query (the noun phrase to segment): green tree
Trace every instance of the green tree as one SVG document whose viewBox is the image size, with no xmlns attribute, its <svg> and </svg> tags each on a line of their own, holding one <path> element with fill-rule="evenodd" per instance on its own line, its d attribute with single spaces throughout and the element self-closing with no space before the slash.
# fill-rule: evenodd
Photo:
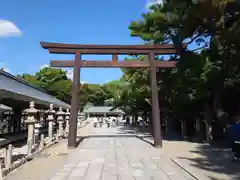
<svg viewBox="0 0 240 180">
<path fill-rule="evenodd" d="M 147 113 L 150 109 L 149 99 L 150 97 L 149 76 L 149 70 L 147 69 L 141 69 L 126 68 L 122 69 L 123 74 L 122 78 L 118 81 L 115 81 L 111 83 L 110 84 L 112 92 L 116 92 L 112 94 L 112 105 L 116 107 L 120 108 L 128 114 L 132 114 L 133 115 L 139 112 L 140 111 L 146 112 Z M 143 60 L 145 59 L 141 56 L 133 56 L 135 57 L 130 57 L 125 59 L 126 61 Z"/>
<path fill-rule="evenodd" d="M 69 103 L 71 102 L 71 97 L 72 85 L 72 81 L 70 80 L 58 80 L 60 81 L 55 81 L 55 82 L 48 86 L 48 91 L 49 93 L 57 98 Z"/>
<path fill-rule="evenodd" d="M 72 81 L 67 79 L 66 72 L 60 69 L 58 69 L 46 67 L 37 72 L 33 75 L 27 74 L 19 75 L 17 76 L 21 78 L 24 80 L 29 83 L 45 90 L 45 91 L 59 99 L 69 103 L 71 98 L 71 91 Z"/>
<path fill-rule="evenodd" d="M 38 87 L 40 87 L 40 83 L 35 75 L 25 74 L 21 74 L 23 75 L 18 75 L 19 78 L 21 78 L 27 82 Z"/>
<path fill-rule="evenodd" d="M 164 109 L 172 115 L 183 120 L 191 120 L 200 116 L 206 104 L 211 113 L 211 121 L 221 122 L 223 117 L 234 113 L 238 107 L 233 107 L 232 101 L 228 101 L 223 96 L 227 94 L 226 92 L 230 87 L 226 88 L 230 84 L 237 85 L 239 74 L 239 52 L 238 54 L 239 44 L 237 33 L 240 28 L 239 21 L 239 17 L 240 4 L 236 1 L 227 1 L 221 0 L 214 3 L 211 1 L 200 1 L 196 2 L 185 0 L 181 1 L 170 1 L 163 5 L 155 5 L 151 7 L 151 11 L 144 14 L 142 20 L 131 22 L 130 28 L 132 36 L 137 36 L 151 43 L 173 43 L 178 53 L 170 59 L 179 61 L 177 67 L 171 70 L 163 70 L 159 72 L 160 80 L 159 84 L 160 92 L 160 105 L 164 103 Z M 182 42 L 197 48 L 186 50 L 182 47 Z M 226 103 L 233 108 L 224 109 L 223 104 Z M 235 109 L 235 111 L 230 112 L 229 109 Z M 204 51 L 200 50 L 207 49 Z"/>
<path fill-rule="evenodd" d="M 60 69 L 52 68 L 48 67 L 44 67 L 46 68 L 42 68 L 39 72 L 37 72 L 35 76 L 36 76 L 36 77 L 40 83 L 40 86 L 45 89 L 48 90 L 55 82 L 63 80 L 68 80 L 66 73 L 66 72 Z"/>
</svg>

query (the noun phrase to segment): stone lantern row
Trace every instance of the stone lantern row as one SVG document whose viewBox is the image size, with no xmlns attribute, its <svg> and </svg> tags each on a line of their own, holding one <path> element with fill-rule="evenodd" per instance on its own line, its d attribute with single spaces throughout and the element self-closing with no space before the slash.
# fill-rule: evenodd
<svg viewBox="0 0 240 180">
<path fill-rule="evenodd" d="M 58 125 L 56 138 L 61 137 L 67 136 L 69 131 L 69 125 L 70 113 L 68 109 L 67 109 L 65 113 L 61 107 L 60 106 L 59 111 L 56 112 L 53 107 L 53 104 L 50 104 L 49 108 L 45 113 L 47 116 L 46 121 L 47 119 L 48 125 L 48 141 L 50 144 L 53 140 L 55 120 L 55 114 L 57 117 Z M 28 109 L 24 110 L 24 112 L 26 115 L 25 123 L 26 123 L 28 130 L 28 137 L 27 141 L 28 149 L 28 154 L 31 154 L 33 147 L 36 143 L 36 142 L 39 138 L 40 131 L 41 125 L 40 125 L 38 120 L 37 119 L 37 112 L 41 112 L 35 108 L 35 106 L 34 102 L 30 102 L 30 105 Z M 64 130 L 64 123 L 66 123 L 65 128 Z"/>
</svg>

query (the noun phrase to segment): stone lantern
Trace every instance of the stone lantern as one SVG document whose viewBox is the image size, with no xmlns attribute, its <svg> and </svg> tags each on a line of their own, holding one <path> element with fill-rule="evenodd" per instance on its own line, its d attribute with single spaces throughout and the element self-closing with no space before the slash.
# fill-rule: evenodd
<svg viewBox="0 0 240 180">
<path fill-rule="evenodd" d="M 64 134 L 63 125 L 65 113 L 62 109 L 62 107 L 60 107 L 58 112 L 56 113 L 57 115 L 57 119 L 59 127 L 58 126 L 59 134 L 58 133 L 59 137 L 62 137 Z"/>
<path fill-rule="evenodd" d="M 36 122 L 34 126 L 34 144 L 39 140 L 40 130 L 40 128 L 43 126 L 39 123 L 41 122 Z"/>
<path fill-rule="evenodd" d="M 44 121 L 43 115 L 44 117 L 44 111 L 42 110 L 38 110 L 39 114 L 39 118 L 36 122 L 34 126 L 34 144 L 39 140 L 40 134 L 40 129 L 43 125 Z"/>
<path fill-rule="evenodd" d="M 69 109 L 67 109 L 65 115 L 66 126 L 65 127 L 65 133 L 68 134 L 69 132 L 69 126 L 70 114 Z"/>
<path fill-rule="evenodd" d="M 53 104 L 50 104 L 49 109 L 46 111 L 45 112 L 47 115 L 47 119 L 46 119 L 48 122 L 48 136 L 50 140 L 50 142 L 52 141 L 53 137 L 53 123 L 54 119 L 55 111 L 53 108 Z"/>
<path fill-rule="evenodd" d="M 40 120 L 40 124 L 43 126 L 45 126 L 44 119 L 44 114 L 45 114 L 44 110 L 41 109 L 39 112 Z"/>
<path fill-rule="evenodd" d="M 27 141 L 28 149 L 28 155 L 31 154 L 32 149 L 33 145 L 34 137 L 34 125 L 36 122 L 36 118 L 38 110 L 33 106 L 35 106 L 34 102 L 30 102 L 30 107 L 28 109 L 24 110 L 24 112 L 26 115 L 25 123 L 27 124 L 28 132 L 28 137 Z"/>
</svg>

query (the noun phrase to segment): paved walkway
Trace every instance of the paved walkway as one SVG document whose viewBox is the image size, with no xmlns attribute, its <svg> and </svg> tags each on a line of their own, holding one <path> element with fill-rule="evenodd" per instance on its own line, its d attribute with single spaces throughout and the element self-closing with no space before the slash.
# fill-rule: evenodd
<svg viewBox="0 0 240 180">
<path fill-rule="evenodd" d="M 116 128 L 94 128 L 91 135 L 96 135 L 85 139 L 80 145 L 80 146 L 69 154 L 67 161 L 62 167 L 52 174 L 50 178 L 44 179 L 53 180 L 151 180 L 194 180 L 194 178 L 180 168 L 173 162 L 159 149 L 155 149 L 149 144 L 134 136 L 132 132 L 128 134 L 124 132 L 125 136 L 121 136 L 121 127 Z"/>
<path fill-rule="evenodd" d="M 51 174 L 61 168 L 63 164 L 67 161 L 68 157 L 68 153 L 71 153 L 71 151 L 67 149 L 67 140 L 61 140 L 59 143 L 45 150 L 40 154 L 35 157 L 37 158 L 25 164 L 21 167 L 6 177 L 5 180 L 44 180 L 49 179 L 45 177 Z M 86 136 L 90 133 L 93 128 L 91 123 L 84 126 L 86 127 L 79 128 L 78 132 L 78 136 Z"/>
</svg>

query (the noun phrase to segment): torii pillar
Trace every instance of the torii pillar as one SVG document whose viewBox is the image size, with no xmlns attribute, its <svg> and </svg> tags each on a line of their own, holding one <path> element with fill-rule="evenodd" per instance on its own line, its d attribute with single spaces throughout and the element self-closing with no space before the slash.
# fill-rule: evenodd
<svg viewBox="0 0 240 180">
<path fill-rule="evenodd" d="M 81 55 L 80 53 L 76 53 L 75 55 L 74 66 L 73 78 L 72 89 L 71 109 L 70 119 L 69 123 L 69 127 L 72 129 L 69 129 L 68 140 L 68 148 L 76 148 L 77 144 L 76 140 L 77 134 L 77 123 L 78 113 L 79 99 L 80 81 L 80 65 Z"/>
</svg>

